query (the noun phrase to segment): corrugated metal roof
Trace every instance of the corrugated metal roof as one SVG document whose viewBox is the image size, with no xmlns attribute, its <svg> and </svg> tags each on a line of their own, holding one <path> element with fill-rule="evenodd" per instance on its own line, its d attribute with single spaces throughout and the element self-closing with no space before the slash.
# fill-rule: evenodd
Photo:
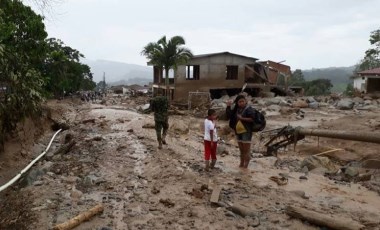
<svg viewBox="0 0 380 230">
<path fill-rule="evenodd" d="M 367 70 L 359 72 L 356 74 L 363 75 L 380 75 L 380 68 L 375 68 L 373 69 Z"/>
<path fill-rule="evenodd" d="M 258 60 L 257 58 L 251 57 L 246 56 L 232 53 L 228 52 L 221 52 L 217 53 L 211 53 L 207 54 L 195 55 L 194 54 L 193 59 L 198 58 L 208 57 L 220 55 L 229 55 L 238 56 L 243 58 L 252 59 L 254 61 Z"/>
</svg>

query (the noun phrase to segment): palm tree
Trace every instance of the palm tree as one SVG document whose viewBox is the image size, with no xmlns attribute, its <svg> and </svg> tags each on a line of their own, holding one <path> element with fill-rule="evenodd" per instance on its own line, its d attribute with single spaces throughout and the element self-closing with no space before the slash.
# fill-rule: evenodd
<svg viewBox="0 0 380 230">
<path fill-rule="evenodd" d="M 172 37 L 169 41 L 166 40 L 166 36 L 164 36 L 156 42 L 152 42 L 147 44 L 142 51 L 141 54 L 145 56 L 149 59 L 149 63 L 160 68 L 165 70 L 165 75 L 166 95 L 170 100 L 169 91 L 169 70 L 171 69 L 176 70 L 178 65 L 185 64 L 193 55 L 191 51 L 187 48 L 182 46 L 186 44 L 184 38 L 180 36 L 176 36 Z"/>
</svg>

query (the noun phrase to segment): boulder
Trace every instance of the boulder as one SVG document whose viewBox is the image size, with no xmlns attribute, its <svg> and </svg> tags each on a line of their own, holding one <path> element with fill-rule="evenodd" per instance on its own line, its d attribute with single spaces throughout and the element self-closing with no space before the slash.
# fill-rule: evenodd
<svg viewBox="0 0 380 230">
<path fill-rule="evenodd" d="M 319 107 L 319 103 L 315 101 L 316 102 L 310 102 L 309 104 L 309 108 L 317 109 Z"/>
<path fill-rule="evenodd" d="M 355 97 L 351 100 L 356 104 L 360 104 L 364 102 L 365 101 L 361 98 L 359 97 Z"/>
<path fill-rule="evenodd" d="M 297 108 L 308 108 L 309 106 L 307 102 L 302 100 L 298 100 L 292 103 L 292 107 Z"/>
<path fill-rule="evenodd" d="M 269 111 L 273 111 L 278 112 L 281 110 L 281 106 L 273 104 L 267 107 L 268 112 Z"/>
<path fill-rule="evenodd" d="M 170 129 L 174 131 L 176 133 L 183 134 L 187 134 L 189 131 L 189 123 L 188 125 L 185 121 L 180 120 L 176 121 L 177 122 L 171 124 Z"/>
<path fill-rule="evenodd" d="M 265 105 L 267 106 L 274 105 L 279 105 L 282 100 L 282 98 L 278 97 L 272 97 L 274 98 L 270 98 L 265 101 Z"/>
<path fill-rule="evenodd" d="M 331 172 L 336 172 L 338 169 L 338 167 L 332 163 L 329 159 L 330 158 L 324 157 L 314 156 L 310 156 L 308 157 L 302 161 L 301 166 L 302 167 L 306 166 L 310 172 L 311 170 L 318 168 L 324 168 Z"/>
<path fill-rule="evenodd" d="M 315 97 L 309 97 L 305 100 L 309 103 L 313 103 L 317 101 L 313 98 Z"/>
<path fill-rule="evenodd" d="M 347 98 L 340 100 L 337 104 L 337 108 L 341 110 L 351 110 L 353 108 L 354 104 L 353 100 L 348 98 Z"/>
</svg>

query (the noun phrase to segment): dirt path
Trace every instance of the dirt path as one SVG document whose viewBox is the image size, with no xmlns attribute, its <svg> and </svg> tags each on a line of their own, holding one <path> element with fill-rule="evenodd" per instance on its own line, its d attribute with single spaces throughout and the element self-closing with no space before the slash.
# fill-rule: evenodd
<svg viewBox="0 0 380 230">
<path fill-rule="evenodd" d="M 24 202 L 18 205 L 28 213 L 28 218 L 17 220 L 10 218 L 0 223 L 3 228 L 16 225 L 10 221 L 21 221 L 30 220 L 29 224 L 19 225 L 19 229 L 48 229 L 67 220 L 99 203 L 106 207 L 103 213 L 75 228 L 79 230 L 90 229 L 256 229 L 320 229 L 299 220 L 289 218 L 285 213 L 285 207 L 292 205 L 331 215 L 336 218 L 342 217 L 352 219 L 365 225 L 370 229 L 375 229 L 380 223 L 380 196 L 357 184 L 348 183 L 340 184 L 316 174 L 309 174 L 306 181 L 298 178 L 304 174 L 290 170 L 289 167 L 275 167 L 276 157 L 254 158 L 248 171 L 238 170 L 238 150 L 231 140 L 223 146 L 229 154 L 219 158 L 217 165 L 218 169 L 208 173 L 203 171 L 203 155 L 202 134 L 200 130 L 201 119 L 185 116 L 173 116 L 169 119 L 172 127 L 174 123 L 183 122 L 191 128 L 186 135 L 172 128 L 169 133 L 168 145 L 158 151 L 153 128 L 141 128 L 153 125 L 152 115 L 145 115 L 134 112 L 125 107 L 92 105 L 84 105 L 78 109 L 70 111 L 66 116 L 71 126 L 70 130 L 63 132 L 53 147 L 53 151 L 62 145 L 65 135 L 72 133 L 76 144 L 70 152 L 64 155 L 51 156 L 39 164 L 38 168 L 46 168 L 46 172 L 29 186 L 15 191 L 7 191 L 7 202 L 14 202 L 19 197 L 25 197 Z M 230 208 L 213 205 L 209 202 L 212 191 L 216 186 L 222 187 L 220 201 L 227 206 L 236 205 L 250 211 L 252 215 L 243 217 Z M 268 178 L 283 173 L 289 174 L 288 184 L 280 186 Z M 300 161 L 297 155 L 279 156 L 284 161 Z M 269 124 L 273 127 L 280 125 L 280 121 Z"/>
</svg>

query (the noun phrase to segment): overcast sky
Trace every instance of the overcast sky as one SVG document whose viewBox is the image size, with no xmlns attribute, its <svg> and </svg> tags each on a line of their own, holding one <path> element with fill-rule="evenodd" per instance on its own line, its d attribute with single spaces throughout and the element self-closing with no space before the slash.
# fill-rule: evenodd
<svg viewBox="0 0 380 230">
<path fill-rule="evenodd" d="M 49 36 L 61 39 L 69 46 L 78 50 L 91 60 L 103 59 L 141 65 L 146 65 L 147 59 L 139 54 L 144 46 L 150 42 L 155 42 L 165 35 L 169 38 L 176 35 L 184 36 L 186 45 L 195 55 L 201 54 L 227 51 L 264 60 L 283 61 L 294 69 L 321 68 L 335 66 L 349 66 L 355 64 L 364 56 L 364 52 L 370 47 L 369 38 L 370 32 L 380 28 L 380 0 L 245 0 L 139 0 L 135 1 L 125 0 L 61 0 L 53 4 L 51 12 L 46 14 L 47 19 L 45 22 Z"/>
</svg>

